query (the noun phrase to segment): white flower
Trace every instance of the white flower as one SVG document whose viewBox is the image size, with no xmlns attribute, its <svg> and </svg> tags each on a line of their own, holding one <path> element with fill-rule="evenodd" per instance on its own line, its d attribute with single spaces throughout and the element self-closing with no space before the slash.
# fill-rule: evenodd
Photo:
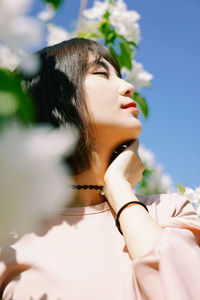
<svg viewBox="0 0 200 300">
<path fill-rule="evenodd" d="M 132 70 L 129 70 L 124 67 L 123 69 L 122 67 L 122 72 L 125 76 L 125 79 L 130 82 L 134 85 L 137 91 L 140 91 L 144 86 L 148 86 L 150 85 L 150 81 L 153 79 L 153 75 L 144 70 L 142 64 L 137 62 L 134 59 L 132 62 Z"/>
<path fill-rule="evenodd" d="M 47 3 L 44 10 L 39 13 L 38 14 L 38 18 L 44 22 L 46 22 L 52 19 L 52 17 L 53 19 L 56 13 L 56 10 L 54 8 L 52 4 L 48 3 Z"/>
<path fill-rule="evenodd" d="M 112 9 L 110 12 L 110 21 L 111 25 L 115 26 L 115 29 L 117 33 L 124 36 L 128 41 L 134 41 L 137 45 L 141 38 L 140 33 L 140 29 L 138 23 L 135 23 L 140 19 L 140 15 L 135 11 L 128 11 L 127 8 L 126 4 L 122 0 L 118 0 L 115 7 L 114 5 Z"/>
<path fill-rule="evenodd" d="M 14 125 L 6 128 L 0 132 L 0 221 L 0 233 L 1 243 L 5 242 L 9 232 L 13 231 L 22 234 L 33 230 L 37 228 L 43 218 L 52 216 L 70 201 L 71 194 L 71 188 L 68 187 L 70 181 L 65 167 L 61 162 L 63 155 L 68 154 L 72 149 L 74 145 L 75 139 L 73 132 L 64 128 L 55 130 L 49 127 L 44 127 L 24 128 L 18 125 Z"/>
<path fill-rule="evenodd" d="M 64 29 L 51 23 L 47 24 L 48 34 L 46 38 L 48 47 L 49 46 L 52 45 L 54 45 L 70 38 L 70 34 Z"/>
<path fill-rule="evenodd" d="M 153 193 L 157 192 L 162 193 L 166 193 L 173 192 L 174 190 L 174 189 L 171 177 L 168 174 L 164 173 L 163 174 L 163 169 L 161 165 L 157 165 L 152 169 L 152 173 L 148 181 L 147 188 L 148 193 Z"/>
<path fill-rule="evenodd" d="M 139 150 L 139 154 L 143 163 L 147 166 L 148 169 L 150 169 L 154 167 L 155 163 L 155 157 L 153 153 L 153 152 L 146 148 L 142 145 L 140 145 Z"/>
<path fill-rule="evenodd" d="M 140 145 L 139 150 L 139 154 L 143 163 L 145 166 L 151 173 L 148 179 L 147 180 L 147 185 L 145 188 L 145 193 L 153 194 L 154 193 L 166 193 L 173 192 L 175 191 L 172 179 L 168 174 L 163 172 L 163 167 L 159 164 L 156 163 L 156 161 L 155 156 L 151 150 L 147 149 L 144 145 Z"/>
<path fill-rule="evenodd" d="M 160 165 L 156 163 L 156 161 L 155 156 L 151 150 L 147 149 L 144 145 L 140 145 L 139 150 L 139 154 L 143 163 L 148 170 L 152 172 L 147 182 L 147 186 L 146 187 L 145 192 L 151 194 L 157 192 L 161 193 L 165 193 L 174 192 L 175 191 L 171 177 L 166 173 L 163 172 L 163 167 Z"/>
<path fill-rule="evenodd" d="M 30 10 L 31 5 L 33 1 L 31 0 L 0 0 L 0 41 L 8 45 L 11 50 L 17 52 L 18 49 L 23 49 L 27 48 L 31 46 L 37 46 L 41 42 L 42 36 L 42 28 L 40 22 L 34 18 L 29 17 L 24 15 Z"/>
<path fill-rule="evenodd" d="M 103 2 L 97 1 L 94 2 L 94 6 L 90 9 L 84 10 L 82 15 L 88 19 L 93 20 L 100 21 L 103 16 L 107 10 L 108 10 L 110 14 L 109 18 L 111 25 L 113 25 L 114 26 L 117 33 L 124 36 L 128 41 L 132 41 L 136 43 L 137 44 L 140 40 L 141 39 L 139 26 L 137 22 L 140 18 L 140 16 L 137 12 L 132 10 L 130 11 L 127 10 L 127 7 L 123 0 L 119 0 L 116 2 L 111 3 L 107 0 Z"/>
<path fill-rule="evenodd" d="M 95 1 L 94 4 L 94 6 L 92 8 L 84 10 L 82 15 L 89 19 L 95 19 L 99 21 L 100 21 L 104 14 L 105 14 L 106 10 L 108 10 L 110 6 L 109 4 L 109 0 L 105 0 L 104 2 L 99 1 Z"/>
<path fill-rule="evenodd" d="M 39 69 L 40 65 L 40 62 L 39 57 L 34 54 L 28 55 L 22 50 L 18 50 L 18 54 L 14 53 L 9 49 L 7 45 L 0 45 L 0 68 L 4 68 L 8 69 L 12 72 L 21 62 L 20 68 L 24 73 L 28 75 L 32 75 L 36 73 Z"/>
<path fill-rule="evenodd" d="M 6 68 L 12 71 L 17 67 L 20 61 L 20 59 L 19 55 L 16 54 L 11 51 L 8 47 L 9 46 L 4 45 L 0 45 L 0 68 Z"/>
</svg>

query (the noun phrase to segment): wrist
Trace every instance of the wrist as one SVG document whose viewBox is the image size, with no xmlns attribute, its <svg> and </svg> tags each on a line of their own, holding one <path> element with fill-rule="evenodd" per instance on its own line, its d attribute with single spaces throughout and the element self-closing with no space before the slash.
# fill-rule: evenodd
<svg viewBox="0 0 200 300">
<path fill-rule="evenodd" d="M 121 180 L 113 180 L 107 185 L 106 186 L 106 196 L 108 199 L 108 200 L 112 206 L 116 213 L 117 213 L 120 208 L 125 204 L 130 201 L 139 201 L 135 195 L 132 188 L 131 184 L 128 181 L 119 179 Z"/>
</svg>

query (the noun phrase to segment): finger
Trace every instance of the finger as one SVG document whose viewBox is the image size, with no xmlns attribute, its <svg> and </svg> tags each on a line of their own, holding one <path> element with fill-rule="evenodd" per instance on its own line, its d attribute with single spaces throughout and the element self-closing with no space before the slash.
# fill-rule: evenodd
<svg viewBox="0 0 200 300">
<path fill-rule="evenodd" d="M 139 139 L 136 139 L 133 144 L 133 150 L 137 153 L 138 153 L 139 145 Z"/>
<path fill-rule="evenodd" d="M 126 150 L 130 150 L 131 149 L 138 157 L 139 155 L 138 156 L 139 143 L 139 139 L 135 139 L 137 140 L 134 140 L 134 142 L 130 144 L 131 145 L 127 147 Z"/>
</svg>

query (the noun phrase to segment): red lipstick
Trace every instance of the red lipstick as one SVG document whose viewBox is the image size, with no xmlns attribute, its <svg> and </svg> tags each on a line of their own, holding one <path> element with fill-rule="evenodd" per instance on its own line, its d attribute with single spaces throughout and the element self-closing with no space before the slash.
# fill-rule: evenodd
<svg viewBox="0 0 200 300">
<path fill-rule="evenodd" d="M 125 104 L 121 106 L 123 109 L 128 109 L 133 111 L 137 113 L 139 113 L 139 112 L 136 106 L 136 102 L 135 101 L 131 101 L 130 103 Z"/>
</svg>

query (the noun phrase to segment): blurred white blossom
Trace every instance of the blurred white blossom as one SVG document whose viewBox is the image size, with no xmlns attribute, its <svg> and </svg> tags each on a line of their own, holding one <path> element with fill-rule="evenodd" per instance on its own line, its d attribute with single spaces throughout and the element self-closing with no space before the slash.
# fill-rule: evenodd
<svg viewBox="0 0 200 300">
<path fill-rule="evenodd" d="M 0 68 L 5 68 L 11 70 L 9 71 L 13 71 L 18 65 L 20 61 L 20 56 L 15 53 L 12 52 L 8 47 L 9 46 L 4 45 L 0 45 Z"/>
<path fill-rule="evenodd" d="M 20 68 L 26 75 L 31 76 L 37 73 L 39 69 L 41 64 L 39 56 L 35 54 L 32 54 L 28 55 L 24 54 L 22 58 L 21 56 L 21 63 Z"/>
<path fill-rule="evenodd" d="M 152 151 L 151 151 L 144 146 L 145 145 L 140 145 L 139 150 L 140 151 L 138 151 L 141 158 L 141 159 L 145 165 L 146 166 L 150 169 L 153 167 L 154 167 L 155 163 L 155 156 Z"/>
<path fill-rule="evenodd" d="M 47 3 L 44 10 L 38 13 L 38 18 L 44 22 L 46 22 L 54 18 L 54 17 L 56 13 L 56 11 L 51 3 Z"/>
<path fill-rule="evenodd" d="M 145 193 L 151 194 L 158 193 L 167 193 L 174 192 L 175 190 L 172 179 L 171 179 L 170 175 L 169 175 L 163 171 L 163 167 L 159 164 L 156 163 L 155 155 L 154 155 L 152 151 L 141 145 L 139 149 L 139 154 L 143 163 L 145 166 L 151 173 L 147 181 L 147 185 L 145 187 Z"/>
<path fill-rule="evenodd" d="M 100 35 L 97 24 L 95 21 L 91 20 L 87 20 L 83 18 L 83 19 L 80 20 L 80 25 L 77 31 L 74 32 L 74 35 L 72 32 L 72 36 L 73 34 L 75 38 L 79 32 L 82 32 L 87 33 L 88 31 L 89 35 L 88 38 L 91 39 L 92 39 L 92 38 L 90 34 L 91 32 L 94 35 L 99 36 L 100 36 Z M 87 35 L 83 36 L 86 38 L 87 38 Z M 96 40 L 96 37 L 94 37 L 94 40 Z"/>
<path fill-rule="evenodd" d="M 163 168 L 161 165 L 157 165 L 152 169 L 152 173 L 148 181 L 147 190 L 148 188 L 148 193 L 154 193 L 155 191 L 159 191 L 159 193 L 167 193 L 174 192 L 173 182 L 172 181 L 171 177 L 167 174 L 163 172 Z"/>
<path fill-rule="evenodd" d="M 132 68 L 133 69 L 129 70 L 124 67 L 122 68 L 122 72 L 125 76 L 125 79 L 130 82 L 134 85 L 137 91 L 139 91 L 145 86 L 150 86 L 150 82 L 153 78 L 153 75 L 144 70 L 143 67 L 142 63 L 139 63 L 134 60 L 132 62 Z"/>
<path fill-rule="evenodd" d="M 194 208 L 195 208 L 198 215 L 200 218 L 200 185 L 198 188 L 197 186 L 194 190 L 188 187 L 185 188 L 185 193 L 182 195 L 185 197 L 191 202 Z"/>
<path fill-rule="evenodd" d="M 115 2 L 111 2 L 108 0 L 103 1 L 105 2 L 96 1 L 94 2 L 94 6 L 92 8 L 84 10 L 83 12 L 83 16 L 89 20 L 93 20 L 100 21 L 103 16 L 107 10 L 108 10 L 110 14 L 109 19 L 112 26 L 114 26 L 117 33 L 124 36 L 128 41 L 132 41 L 136 43 L 136 44 L 141 40 L 139 24 L 136 22 L 140 19 L 140 15 L 135 11 L 131 10 L 131 11 L 127 10 L 127 6 L 123 0 L 119 0 Z"/>
<path fill-rule="evenodd" d="M 70 196 L 72 195 L 71 188 L 68 187 L 70 181 L 66 167 L 61 162 L 62 157 L 72 151 L 76 140 L 72 130 L 63 129 L 53 129 L 49 127 L 43 127 L 25 128 L 15 124 L 9 127 L 3 129 L 0 133 L 0 224 L 1 222 L 0 231 L 1 243 L 5 240 L 9 232 L 13 231 L 20 234 L 36 229 L 42 218 L 51 216 L 57 212 L 70 201 Z"/>
<path fill-rule="evenodd" d="M 70 34 L 63 28 L 55 25 L 51 23 L 49 23 L 48 25 L 47 23 L 47 27 L 48 33 L 46 39 L 48 47 L 49 46 L 54 45 L 70 38 Z"/>
<path fill-rule="evenodd" d="M 23 49 L 27 48 L 31 46 L 37 46 L 41 42 L 42 36 L 42 25 L 40 21 L 33 17 L 25 16 L 25 14 L 29 12 L 32 4 L 33 0 L 1 0 L 0 3 L 0 42 L 5 43 L 12 51 L 17 52 L 18 49 Z"/>
<path fill-rule="evenodd" d="M 40 62 L 39 57 L 34 54 L 27 55 L 22 49 L 18 51 L 18 55 L 10 50 L 7 45 L 0 45 L 0 68 L 4 68 L 8 69 L 12 72 L 20 63 L 20 69 L 27 75 L 32 75 L 37 72 L 40 66 Z"/>
</svg>

